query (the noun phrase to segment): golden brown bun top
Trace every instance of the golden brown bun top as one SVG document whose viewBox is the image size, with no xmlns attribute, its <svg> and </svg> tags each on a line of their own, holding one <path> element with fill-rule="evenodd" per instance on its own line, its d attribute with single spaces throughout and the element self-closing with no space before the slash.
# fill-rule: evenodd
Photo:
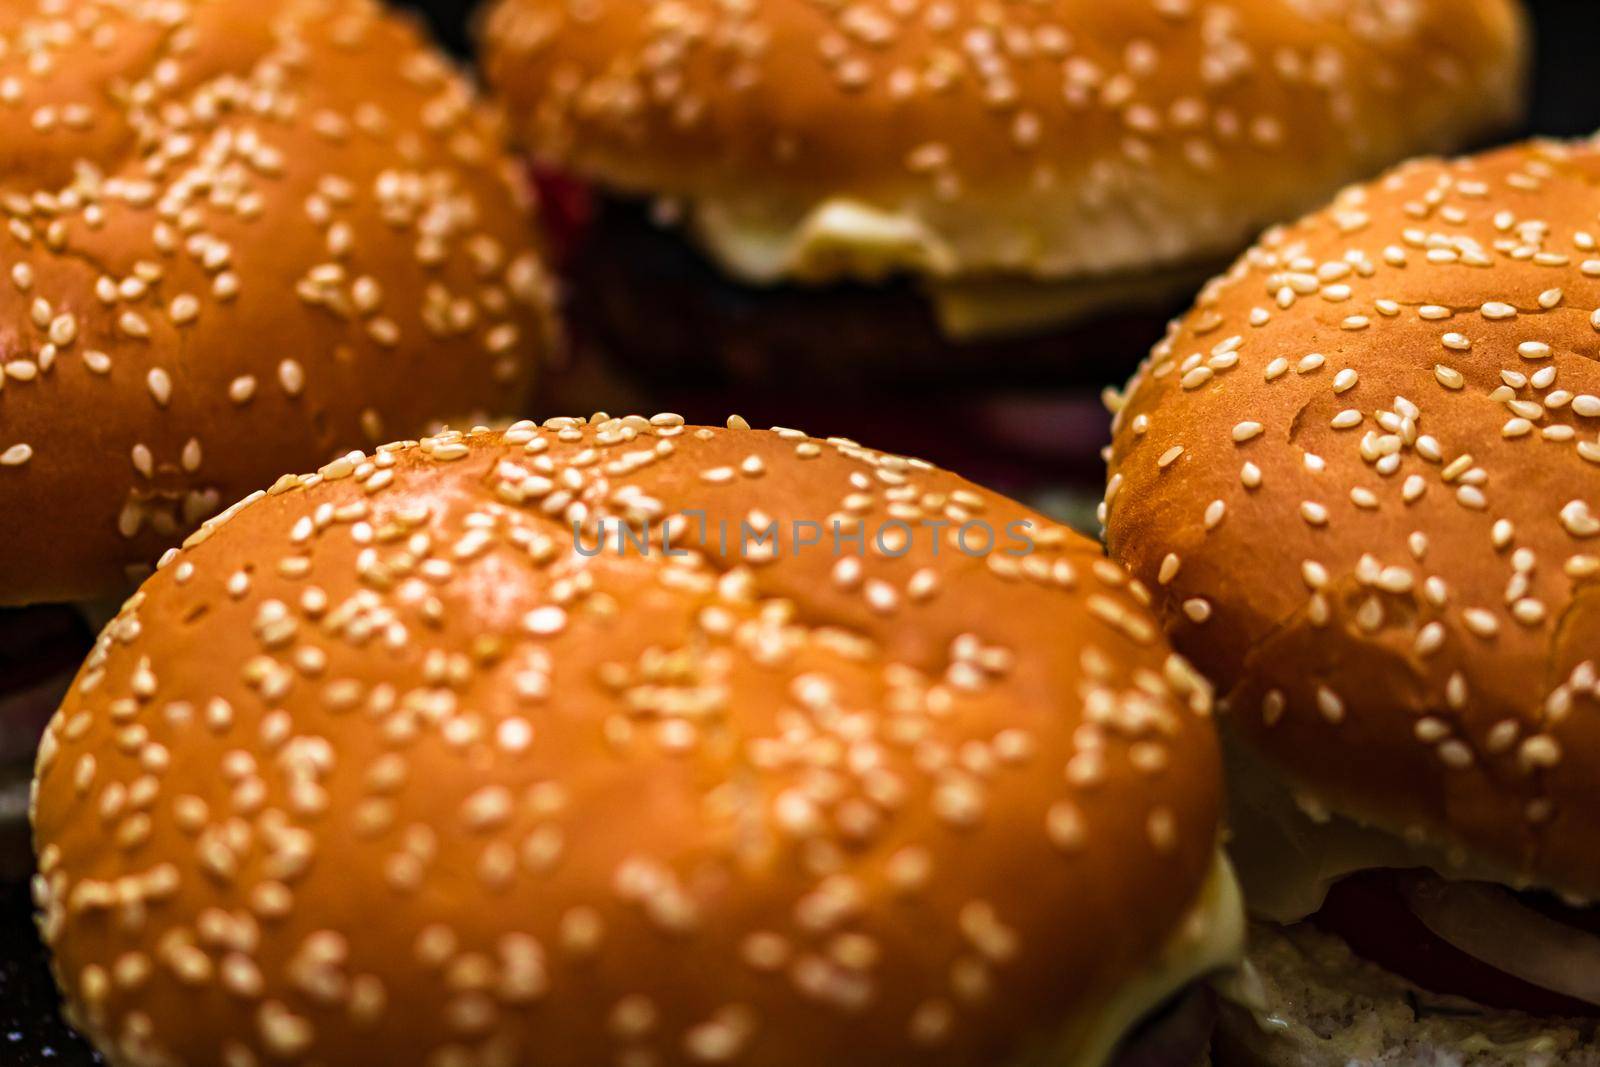
<svg viewBox="0 0 1600 1067">
<path fill-rule="evenodd" d="M 1268 235 L 1175 326 L 1138 375 L 1118 416 L 1106 505 L 1110 550 L 1162 594 L 1175 643 L 1219 684 L 1238 731 L 1312 801 L 1397 832 L 1418 832 L 1546 885 L 1600 897 L 1600 377 L 1600 146 L 1533 144 L 1456 162 L 1421 161 L 1340 197 L 1328 210 Z"/>
<path fill-rule="evenodd" d="M 1088 541 L 1005 499 L 928 465 L 798 433 L 687 428 L 667 415 L 436 437 L 292 479 L 203 531 L 158 571 L 109 627 L 49 732 L 40 761 L 36 815 L 43 928 L 77 1019 L 116 1062 L 387 1064 L 609 1065 L 1003 1064 L 1147 965 L 1195 900 L 1216 848 L 1220 774 L 1205 685 L 1166 647 L 1135 586 Z M 834 518 L 904 556 L 795 546 L 796 521 Z M 672 535 L 674 558 L 616 548 L 616 525 L 699 511 Z M 737 553 L 740 522 L 780 527 L 777 557 Z M 984 560 L 947 540 L 967 522 L 988 523 L 999 549 Z M 607 518 L 611 546 L 593 557 L 575 551 L 573 525 Z M 1004 555 L 1019 521 L 1033 522 L 1034 554 Z M 483 1061 L 448 1049 L 501 1050 Z"/>
<path fill-rule="evenodd" d="M 1453 149 L 1514 117 L 1520 106 L 1525 36 L 1521 6 L 1513 0 L 1318 0 L 1240 0 L 1225 4 L 1186 0 L 922 0 L 838 3 L 816 0 L 501 0 L 486 21 L 486 70 L 517 115 L 517 128 L 536 157 L 628 192 L 734 202 L 767 201 L 771 215 L 784 218 L 828 198 L 849 198 L 913 217 L 957 247 L 974 270 L 1002 269 L 1064 277 L 1233 253 L 1263 226 L 1313 205 L 1344 183 L 1421 151 Z"/>
<path fill-rule="evenodd" d="M 415 27 L 362 0 L 181 0 L 147 3 L 0 2 L 0 502 L 0 604 L 110 595 L 203 518 L 288 469 L 313 467 L 344 449 L 423 431 L 434 418 L 514 412 L 549 334 L 547 295 L 524 203 L 498 139 L 499 128 Z"/>
</svg>

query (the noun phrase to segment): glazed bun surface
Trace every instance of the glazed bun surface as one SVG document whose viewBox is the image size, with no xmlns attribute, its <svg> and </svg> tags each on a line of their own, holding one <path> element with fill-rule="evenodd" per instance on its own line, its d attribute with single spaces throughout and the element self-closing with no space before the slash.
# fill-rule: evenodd
<svg viewBox="0 0 1600 1067">
<path fill-rule="evenodd" d="M 1136 587 L 1088 541 L 1005 499 L 920 462 L 790 432 L 697 429 L 664 415 L 450 434 L 338 461 L 211 521 L 161 567 L 107 629 L 44 741 L 35 796 L 41 924 L 75 1020 L 118 1064 L 654 1065 L 1001 1064 L 1069 1054 L 1121 986 L 1146 970 L 1190 914 L 1215 856 L 1220 785 L 1208 690 L 1163 643 Z M 976 557 L 931 541 L 920 522 L 1032 523 L 1032 555 Z M 875 534 L 892 517 L 914 526 L 902 556 L 796 545 L 795 521 L 831 522 Z M 656 523 L 682 557 L 611 546 L 591 556 L 600 520 Z M 780 525 L 776 553 L 721 547 L 721 522 Z"/>
<path fill-rule="evenodd" d="M 177 0 L 165 3 L 40 2 L 0 4 L 0 487 L 0 604 L 109 596 L 208 515 L 287 470 L 314 467 L 345 449 L 423 432 L 434 419 L 515 413 L 553 322 L 527 209 L 499 140 L 500 127 L 415 27 L 362 0 Z"/>
<path fill-rule="evenodd" d="M 1117 415 L 1106 514 L 1110 550 L 1160 595 L 1174 643 L 1219 685 L 1233 730 L 1309 803 L 1408 837 L 1451 847 L 1520 880 L 1591 898 L 1600 896 L 1600 364 L 1600 254 L 1596 241 L 1600 147 L 1535 143 L 1460 161 L 1410 163 L 1372 185 L 1347 190 L 1329 209 L 1274 232 L 1208 288 L 1142 367 Z"/>
<path fill-rule="evenodd" d="M 1090 277 L 1232 255 L 1264 225 L 1311 207 L 1344 183 L 1419 152 L 1453 150 L 1515 118 L 1521 104 L 1525 34 L 1520 6 L 1510 0 L 1415 0 L 1410 3 L 1156 0 L 1046 0 L 1039 2 L 818 3 L 813 0 L 501 0 L 486 21 L 485 69 L 517 114 L 517 127 L 535 158 L 619 191 L 680 201 L 714 253 L 738 273 L 759 281 L 868 275 L 887 266 L 943 278 L 1001 273 L 1055 280 Z M 880 246 L 876 258 L 846 246 L 863 242 Z"/>
</svg>

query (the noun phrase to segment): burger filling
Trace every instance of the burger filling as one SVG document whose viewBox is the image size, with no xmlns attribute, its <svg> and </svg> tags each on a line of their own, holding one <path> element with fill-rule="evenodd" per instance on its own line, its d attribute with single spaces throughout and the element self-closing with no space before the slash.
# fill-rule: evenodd
<svg viewBox="0 0 1600 1067">
<path fill-rule="evenodd" d="M 807 381 L 817 376 L 926 381 L 950 370 L 983 366 L 999 383 L 1024 385 L 1081 373 L 1085 382 L 1101 380 L 1107 353 L 1143 350 L 1159 334 L 1167 316 L 1176 309 L 1180 290 L 1161 292 L 1145 278 L 1057 286 L 1016 279 L 991 278 L 923 285 L 907 269 L 850 272 L 877 281 L 789 284 L 790 274 L 768 277 L 730 276 L 648 204 L 608 196 L 563 176 L 541 175 L 537 180 L 547 233 L 569 283 L 569 318 L 581 348 L 626 355 L 630 370 L 676 384 Z M 866 223 L 864 213 L 840 208 L 827 213 L 829 241 L 817 245 L 838 251 L 852 240 L 888 241 L 888 223 Z M 1154 310 L 1135 309 L 1065 333 L 1074 314 L 1159 291 Z"/>
<path fill-rule="evenodd" d="M 1412 1067 L 1600 1067 L 1600 1020 L 1590 1016 L 1556 1016 L 1491 1007 L 1466 997 L 1433 991 L 1357 954 L 1346 941 L 1313 921 L 1286 926 L 1267 923 L 1252 924 L 1246 964 L 1217 983 L 1222 1016 L 1214 1054 L 1217 1063 L 1238 1067 Z"/>
<path fill-rule="evenodd" d="M 1551 1048 L 1593 1033 L 1600 1020 L 1600 908 L 1575 906 L 1540 891 L 1507 888 L 1512 876 L 1459 850 L 1403 839 L 1327 810 L 1288 789 L 1241 744 L 1229 743 L 1231 851 L 1254 916 L 1248 962 L 1241 974 L 1219 985 L 1226 1004 L 1251 1016 L 1259 1029 L 1301 1049 L 1316 1048 L 1329 1058 L 1285 1056 L 1288 1063 L 1375 1063 L 1523 1063 L 1522 1043 L 1536 1038 Z M 1415 1050 L 1417 1060 L 1382 1058 L 1417 1044 L 1443 1047 L 1482 1044 L 1485 1057 L 1436 1060 Z"/>
<path fill-rule="evenodd" d="M 925 279 L 924 291 L 944 335 L 955 341 L 970 341 L 1062 327 L 1116 307 L 1157 305 L 1189 296 L 1212 270 L 1195 268 L 1150 272 L 1113 272 L 1093 277 L 1053 277 L 1046 262 L 1048 247 L 1035 220 L 1007 227 L 999 220 L 966 237 L 982 248 L 985 261 L 996 264 L 1040 264 L 1033 268 L 969 270 L 952 242 L 912 211 L 883 209 L 851 198 L 834 198 L 796 212 L 774 211 L 762 203 L 703 201 L 695 205 L 692 225 L 700 241 L 733 276 L 752 285 L 851 278 L 876 282 L 902 275 Z"/>
<path fill-rule="evenodd" d="M 1492 883 L 1447 881 L 1426 872 L 1384 870 L 1361 873 L 1337 883 L 1310 922 L 1344 940 L 1356 953 L 1426 990 L 1464 998 L 1488 1007 L 1553 1017 L 1600 1016 L 1600 909 L 1575 909 L 1545 894 L 1514 892 Z"/>
</svg>

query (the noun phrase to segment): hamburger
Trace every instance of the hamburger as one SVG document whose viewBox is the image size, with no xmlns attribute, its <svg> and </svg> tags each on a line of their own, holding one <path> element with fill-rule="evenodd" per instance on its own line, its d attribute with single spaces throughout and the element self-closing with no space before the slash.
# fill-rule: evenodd
<svg viewBox="0 0 1600 1067">
<path fill-rule="evenodd" d="M 1529 143 L 1474 158 L 1413 162 L 1297 223 L 1274 230 L 1211 286 L 1150 356 L 1118 407 L 1104 515 L 1110 551 L 1154 591 L 1174 643 L 1217 683 L 1232 763 L 1234 854 L 1256 917 L 1247 968 L 1226 989 L 1226 1041 L 1240 1061 L 1280 1064 L 1593 1064 L 1600 1061 L 1600 868 L 1594 833 L 1600 822 L 1600 499 L 1600 253 L 1596 246 L 1600 143 Z"/>
<path fill-rule="evenodd" d="M 1310 208 L 1344 184 L 1418 152 L 1454 150 L 1515 120 L 1521 105 L 1526 36 L 1520 4 L 1506 0 L 1244 2 L 1057 0 L 1030 3 L 659 0 L 498 0 L 483 23 L 486 77 L 506 100 L 566 245 L 576 335 L 617 353 L 631 370 L 679 381 L 696 370 L 747 383 L 882 378 L 899 386 L 953 373 L 1007 379 L 1101 365 L 1131 329 L 1126 315 L 1102 332 L 1066 333 L 1073 322 L 1127 307 L 1167 311 L 1266 225 Z M 1141 350 L 1160 333 L 1157 325 L 1138 336 Z"/>
<path fill-rule="evenodd" d="M 1135 1065 L 1196 1063 L 1210 1023 L 1200 977 L 1232 959 L 1244 925 L 1218 839 L 1220 768 L 1206 684 L 1166 646 L 1137 586 L 1087 539 L 931 465 L 789 430 L 694 428 L 665 416 L 553 420 L 441 435 L 349 455 L 232 506 L 170 555 L 104 631 L 44 738 L 35 785 L 38 920 L 72 1019 L 115 1066 L 375 1063 L 393 1067 L 875 1063 Z"/>
<path fill-rule="evenodd" d="M 42 0 L 0 4 L 0 543 L 0 766 L 15 767 L 25 786 L 34 742 L 111 608 L 92 608 L 88 622 L 66 605 L 115 603 L 161 553 L 221 507 L 288 469 L 315 466 L 346 449 L 423 431 L 436 418 L 515 414 L 551 337 L 550 287 L 530 227 L 531 203 L 502 148 L 500 124 L 413 25 L 364 0 L 178 0 L 156 4 Z"/>
</svg>

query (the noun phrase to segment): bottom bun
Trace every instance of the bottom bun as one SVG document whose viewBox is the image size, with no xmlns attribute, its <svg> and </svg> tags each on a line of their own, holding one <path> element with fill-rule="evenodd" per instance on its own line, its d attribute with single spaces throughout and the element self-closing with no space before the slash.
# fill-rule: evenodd
<svg viewBox="0 0 1600 1067">
<path fill-rule="evenodd" d="M 1240 970 L 1217 983 L 1221 1009 L 1212 1056 L 1219 1067 L 1458 1067 L 1600 1067 L 1600 1020 L 1549 1019 L 1484 1007 L 1464 999 L 1429 992 L 1355 955 L 1340 939 L 1303 924 L 1285 927 L 1253 923 L 1246 961 Z"/>
</svg>

